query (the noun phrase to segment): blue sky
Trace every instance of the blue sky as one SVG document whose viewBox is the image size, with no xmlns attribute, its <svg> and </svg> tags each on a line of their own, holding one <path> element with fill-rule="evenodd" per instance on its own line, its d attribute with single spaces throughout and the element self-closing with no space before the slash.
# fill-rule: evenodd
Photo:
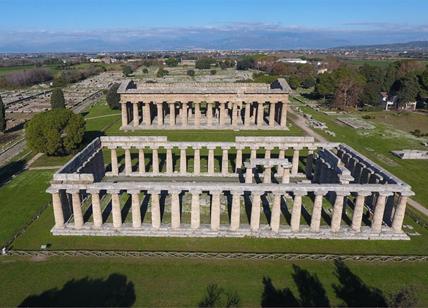
<svg viewBox="0 0 428 308">
<path fill-rule="evenodd" d="M 68 50 L 93 48 L 87 45 L 93 42 L 94 48 L 119 49 L 123 46 L 128 49 L 163 48 L 209 48 L 213 48 L 218 43 L 220 48 L 226 48 L 229 41 L 232 49 L 240 46 L 239 40 L 263 38 L 259 48 L 280 48 L 282 43 L 284 48 L 313 47 L 311 41 L 315 37 L 323 38 L 325 43 L 319 42 L 319 47 L 328 47 L 333 44 L 385 43 L 389 42 L 428 39 L 428 0 L 420 0 L 250 0 L 183 0 L 179 1 L 165 0 L 140 1 L 134 0 L 0 0 L 0 51 L 34 51 L 51 48 Z M 258 44 L 243 41 L 243 48 L 252 48 Z M 280 42 L 274 43 L 266 41 L 267 37 Z M 212 42 L 207 41 L 207 34 L 213 38 Z"/>
</svg>

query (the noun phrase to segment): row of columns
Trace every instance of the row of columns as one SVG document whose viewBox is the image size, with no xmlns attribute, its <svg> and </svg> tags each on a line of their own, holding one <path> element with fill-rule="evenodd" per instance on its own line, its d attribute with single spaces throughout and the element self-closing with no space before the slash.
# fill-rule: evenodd
<svg viewBox="0 0 428 308">
<path fill-rule="evenodd" d="M 371 229 L 372 233 L 380 233 L 382 229 L 384 211 L 387 197 L 392 196 L 392 192 L 379 192 L 372 220 Z M 335 192 L 336 196 L 333 206 L 330 228 L 331 232 L 340 232 L 345 197 L 350 193 Z M 293 195 L 293 204 L 291 212 L 290 231 L 299 233 L 302 208 L 302 198 L 309 192 L 295 191 Z M 371 192 L 357 192 L 354 206 L 351 229 L 356 232 L 361 232 L 363 214 L 365 199 Z M 210 226 L 212 231 L 218 231 L 220 227 L 220 198 L 223 190 L 210 190 L 211 200 Z M 81 229 L 84 224 L 80 190 L 67 190 L 70 195 L 75 229 Z M 314 200 L 310 226 L 312 232 L 320 232 L 321 216 L 325 192 L 314 192 Z M 242 192 L 231 191 L 232 199 L 230 222 L 230 231 L 236 231 L 240 229 L 241 201 Z M 171 190 L 167 192 L 171 195 L 171 229 L 177 229 L 181 227 L 180 190 Z M 251 198 L 252 208 L 251 212 L 250 225 L 252 231 L 258 231 L 260 226 L 261 202 L 261 192 L 251 191 Z M 88 190 L 91 197 L 93 224 L 94 228 L 101 228 L 103 224 L 101 205 L 100 190 Z M 160 190 L 149 190 L 151 201 L 151 219 L 153 229 L 161 228 Z M 279 232 L 280 228 L 281 204 L 281 198 L 286 194 L 274 192 L 271 210 L 270 228 L 274 232 Z M 122 219 L 119 190 L 108 190 L 107 193 L 111 195 L 112 217 L 113 227 L 117 229 L 122 227 Z M 191 202 L 191 228 L 197 230 L 200 226 L 200 200 L 201 190 L 189 190 L 192 195 Z M 391 227 L 396 232 L 401 232 L 403 223 L 407 200 L 407 195 L 402 194 L 397 205 Z M 132 228 L 141 228 L 142 222 L 140 208 L 140 190 L 129 190 L 132 200 Z M 59 191 L 54 191 L 52 196 L 55 224 L 57 228 L 64 227 L 65 222 L 62 203 Z"/>
<path fill-rule="evenodd" d="M 201 175 L 201 158 L 200 151 L 202 147 L 192 146 L 193 156 L 193 175 Z M 187 159 L 187 150 L 189 146 L 184 145 L 179 147 L 180 153 L 180 158 L 179 173 L 183 175 L 188 174 Z M 152 174 L 160 174 L 159 161 L 159 146 L 154 145 L 150 147 L 152 158 Z M 231 147 L 225 146 L 221 148 L 222 152 L 221 175 L 229 175 L 229 151 Z M 166 173 L 171 175 L 174 171 L 172 152 L 173 147 L 169 145 L 161 145 L 166 151 Z M 124 171 L 125 175 L 131 175 L 133 172 L 132 168 L 131 147 L 122 146 L 125 154 L 125 162 Z M 110 147 L 111 155 L 111 171 L 113 176 L 119 176 L 119 165 L 116 147 Z M 145 164 L 145 147 L 138 147 L 138 174 L 143 175 L 147 172 Z M 298 174 L 299 162 L 301 147 L 294 147 L 292 160 L 291 175 L 294 176 Z M 214 154 L 216 146 L 208 146 L 208 166 L 207 171 L 208 175 L 215 175 Z M 235 169 L 233 173 L 237 172 L 243 165 L 243 147 L 236 146 Z M 251 147 L 250 159 L 255 159 L 257 155 L 257 147 Z M 265 158 L 268 159 L 271 157 L 271 150 L 274 148 L 265 148 Z M 285 149 L 279 149 L 279 159 L 285 159 Z"/>
<path fill-rule="evenodd" d="M 197 128 L 201 126 L 203 122 L 209 127 L 230 125 L 235 128 L 242 124 L 245 127 L 256 126 L 259 128 L 266 126 L 265 121 L 265 102 L 206 102 L 206 113 L 203 115 L 201 111 L 201 102 L 169 102 L 165 103 L 161 102 L 121 102 L 122 114 L 122 126 L 126 126 L 132 123 L 132 126 L 136 128 L 141 125 L 148 126 L 156 125 L 163 126 L 176 127 L 177 123 L 176 118 L 180 117 L 181 126 L 186 127 L 190 124 L 189 117 L 194 115 L 193 121 L 193 125 Z M 287 103 L 281 102 L 268 102 L 269 107 L 267 114 L 268 122 L 267 126 L 273 129 L 277 123 L 281 128 L 286 128 L 287 122 Z M 153 109 L 156 109 L 157 122 L 153 121 Z M 241 109 L 244 109 L 244 115 L 242 120 L 241 113 Z M 166 119 L 167 112 L 169 115 L 168 123 Z M 192 112 L 192 104 L 194 107 L 194 114 Z M 179 105 L 179 112 L 175 109 Z M 166 103 L 169 108 L 164 108 Z M 216 118 L 213 110 L 216 110 Z M 202 122 L 202 115 L 205 118 Z M 189 104 L 191 105 L 189 110 Z"/>
</svg>

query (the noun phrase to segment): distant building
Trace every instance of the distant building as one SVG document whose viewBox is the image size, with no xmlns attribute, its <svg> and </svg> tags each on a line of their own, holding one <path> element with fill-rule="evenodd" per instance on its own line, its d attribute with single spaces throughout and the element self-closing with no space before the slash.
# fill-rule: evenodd
<svg viewBox="0 0 428 308">
<path fill-rule="evenodd" d="M 329 71 L 328 70 L 327 68 L 322 68 L 317 70 L 317 74 L 323 74 Z"/>
<path fill-rule="evenodd" d="M 306 60 L 304 60 L 300 58 L 280 58 L 282 59 L 278 59 L 277 62 L 287 63 L 300 64 L 306 64 L 309 62 Z"/>
</svg>

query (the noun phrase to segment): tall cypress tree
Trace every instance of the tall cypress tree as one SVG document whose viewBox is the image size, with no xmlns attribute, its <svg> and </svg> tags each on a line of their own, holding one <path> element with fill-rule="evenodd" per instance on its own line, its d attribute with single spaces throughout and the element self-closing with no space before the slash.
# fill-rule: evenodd
<svg viewBox="0 0 428 308">
<path fill-rule="evenodd" d="M 5 111 L 5 107 L 1 97 L 0 95 L 0 132 L 4 132 L 6 129 L 6 122 Z"/>
<path fill-rule="evenodd" d="M 51 101 L 50 99 L 52 109 L 65 109 L 65 101 L 63 92 L 60 88 L 56 88 L 52 91 L 51 96 Z"/>
</svg>

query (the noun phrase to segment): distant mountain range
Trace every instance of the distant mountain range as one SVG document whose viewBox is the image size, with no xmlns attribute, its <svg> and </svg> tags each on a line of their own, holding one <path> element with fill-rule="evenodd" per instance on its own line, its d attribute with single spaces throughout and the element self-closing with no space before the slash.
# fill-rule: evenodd
<svg viewBox="0 0 428 308">
<path fill-rule="evenodd" d="M 332 49 L 336 49 L 357 50 L 393 50 L 397 51 L 414 50 L 421 50 L 428 51 L 428 41 L 411 41 L 413 42 L 383 44 L 367 45 L 344 46 L 331 48 Z"/>
</svg>

